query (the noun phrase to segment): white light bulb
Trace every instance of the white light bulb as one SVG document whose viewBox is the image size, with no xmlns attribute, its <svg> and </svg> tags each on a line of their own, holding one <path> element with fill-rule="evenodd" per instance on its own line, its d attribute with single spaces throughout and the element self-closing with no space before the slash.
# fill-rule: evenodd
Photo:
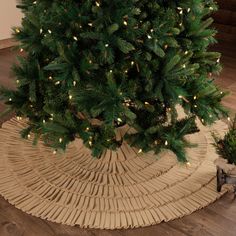
<svg viewBox="0 0 236 236">
<path fill-rule="evenodd" d="M 139 149 L 138 153 L 142 153 L 142 149 Z"/>
</svg>

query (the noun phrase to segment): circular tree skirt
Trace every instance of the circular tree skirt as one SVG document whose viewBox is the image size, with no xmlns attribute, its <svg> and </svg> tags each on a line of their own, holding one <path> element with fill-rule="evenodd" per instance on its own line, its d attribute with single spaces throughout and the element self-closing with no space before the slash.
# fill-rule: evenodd
<svg viewBox="0 0 236 236">
<path fill-rule="evenodd" d="M 108 151 L 99 159 L 91 158 L 90 151 L 84 147 L 81 141 L 77 140 L 70 144 L 66 153 L 60 153 L 53 155 L 51 148 L 45 147 L 41 141 L 37 146 L 32 146 L 32 140 L 22 140 L 18 132 L 25 126 L 26 122 L 13 119 L 3 124 L 0 134 L 0 194 L 12 204 L 23 211 L 35 216 L 55 222 L 73 226 L 77 225 L 84 227 L 107 229 L 113 229 L 137 227 L 142 227 L 152 225 L 182 217 L 208 205 L 225 193 L 216 193 L 216 169 L 213 163 L 217 157 L 212 142 L 211 132 L 215 130 L 222 134 L 227 128 L 226 124 L 220 121 L 210 128 L 206 128 L 199 124 L 201 131 L 193 135 L 189 135 L 187 139 L 199 146 L 187 150 L 189 165 L 178 163 L 174 154 L 169 151 L 164 151 L 160 155 L 148 154 L 139 154 L 135 148 L 129 147 L 126 143 L 116 152 Z"/>
</svg>

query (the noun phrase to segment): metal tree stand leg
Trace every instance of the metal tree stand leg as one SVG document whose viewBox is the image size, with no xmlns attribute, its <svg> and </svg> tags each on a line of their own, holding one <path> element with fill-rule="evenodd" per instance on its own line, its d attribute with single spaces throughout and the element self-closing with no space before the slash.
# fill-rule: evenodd
<svg viewBox="0 0 236 236">
<path fill-rule="evenodd" d="M 236 198 L 236 177 L 234 176 L 227 175 L 224 171 L 224 170 L 219 167 L 217 167 L 217 191 L 220 192 L 221 192 L 222 186 L 225 184 L 229 184 L 233 185 L 234 191 L 234 198 Z"/>
</svg>

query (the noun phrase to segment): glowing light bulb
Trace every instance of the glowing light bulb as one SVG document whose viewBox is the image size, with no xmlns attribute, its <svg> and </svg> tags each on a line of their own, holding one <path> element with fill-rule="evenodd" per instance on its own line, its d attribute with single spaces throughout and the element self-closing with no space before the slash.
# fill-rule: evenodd
<svg viewBox="0 0 236 236">
<path fill-rule="evenodd" d="M 142 153 L 143 150 L 141 149 L 139 149 L 138 153 Z"/>
</svg>

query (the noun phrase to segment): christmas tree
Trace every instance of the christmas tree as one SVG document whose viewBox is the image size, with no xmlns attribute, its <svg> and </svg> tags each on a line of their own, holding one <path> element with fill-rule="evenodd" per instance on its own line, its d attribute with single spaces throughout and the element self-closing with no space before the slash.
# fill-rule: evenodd
<svg viewBox="0 0 236 236">
<path fill-rule="evenodd" d="M 220 53 L 209 51 L 209 46 L 217 41 L 213 38 L 217 31 L 209 27 L 214 20 L 209 15 L 217 9 L 216 3 L 212 0 L 95 0 L 37 0 L 21 0 L 18 6 L 24 12 L 25 16 L 22 21 L 22 26 L 14 29 L 14 34 L 20 45 L 18 50 L 27 52 L 18 58 L 19 64 L 14 66 L 13 70 L 17 78 L 17 90 L 13 91 L 2 88 L 1 93 L 6 102 L 16 113 L 19 119 L 23 117 L 28 119 L 28 127 L 21 132 L 23 137 L 28 138 L 30 133 L 34 133 L 34 143 L 40 138 L 55 150 L 61 149 L 66 150 L 67 145 L 76 138 L 82 139 L 85 145 L 92 150 L 92 156 L 99 157 L 107 149 L 117 150 L 124 140 L 131 146 L 138 148 L 139 152 L 153 151 L 157 153 L 164 149 L 170 149 L 175 153 L 180 161 L 186 161 L 185 148 L 190 145 L 183 136 L 199 131 L 195 121 L 198 117 L 205 126 L 228 114 L 220 103 L 225 94 L 218 89 L 213 83 L 213 76 L 220 71 Z M 116 135 L 118 127 L 125 125 L 132 129 L 132 133 L 128 131 L 118 140 Z M 182 106 L 186 114 L 186 118 L 178 119 L 177 105 Z"/>
</svg>

